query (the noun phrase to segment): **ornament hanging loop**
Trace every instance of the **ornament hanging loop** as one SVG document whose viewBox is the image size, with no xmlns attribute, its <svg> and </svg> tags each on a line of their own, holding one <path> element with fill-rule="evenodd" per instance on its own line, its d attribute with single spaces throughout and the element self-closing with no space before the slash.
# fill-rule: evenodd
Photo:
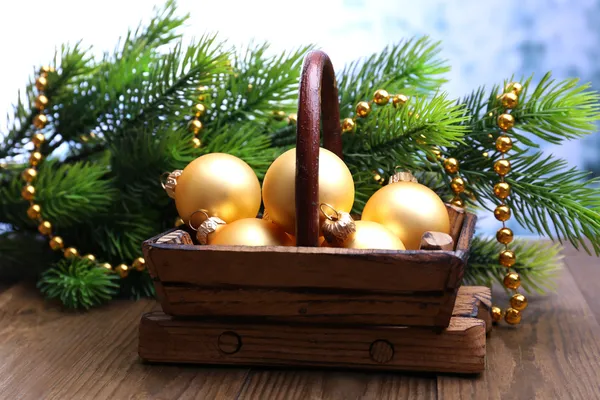
<svg viewBox="0 0 600 400">
<path fill-rule="evenodd" d="M 332 206 L 330 204 L 326 203 L 321 203 L 319 207 L 320 210 L 323 215 L 330 221 L 337 221 L 341 219 L 342 218 L 342 214 Z M 328 212 L 324 210 L 324 207 L 335 213 L 333 214 L 328 214 Z"/>
<path fill-rule="evenodd" d="M 191 214 L 189 218 L 188 225 L 192 230 L 197 232 L 199 229 L 201 225 L 197 226 L 199 227 L 194 227 L 193 224 L 193 218 L 195 214 L 200 213 L 204 214 L 205 218 L 206 217 L 204 221 L 202 223 L 210 218 L 209 214 L 208 214 L 207 210 L 201 209 L 196 211 L 195 211 Z"/>
<path fill-rule="evenodd" d="M 175 198 L 175 191 L 177 184 L 177 180 L 181 175 L 183 171 L 181 170 L 175 170 L 172 172 L 166 172 L 160 175 L 160 182 L 162 187 L 167 193 L 170 198 Z M 165 178 L 166 175 L 166 180 Z"/>
</svg>

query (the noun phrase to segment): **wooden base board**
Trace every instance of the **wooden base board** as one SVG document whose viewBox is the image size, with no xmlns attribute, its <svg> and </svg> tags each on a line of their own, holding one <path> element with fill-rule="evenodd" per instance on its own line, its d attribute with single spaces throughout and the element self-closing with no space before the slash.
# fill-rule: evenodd
<svg viewBox="0 0 600 400">
<path fill-rule="evenodd" d="M 450 325 L 440 333 L 428 328 L 389 326 L 359 326 L 299 324 L 231 320 L 225 321 L 174 318 L 161 312 L 157 312 L 144 315 L 140 324 L 139 354 L 142 359 L 153 362 L 242 365 L 260 365 L 325 367 L 467 373 L 479 373 L 485 369 L 486 324 L 489 313 L 490 292 L 488 288 L 478 287 L 462 287 L 459 292 Z"/>
</svg>

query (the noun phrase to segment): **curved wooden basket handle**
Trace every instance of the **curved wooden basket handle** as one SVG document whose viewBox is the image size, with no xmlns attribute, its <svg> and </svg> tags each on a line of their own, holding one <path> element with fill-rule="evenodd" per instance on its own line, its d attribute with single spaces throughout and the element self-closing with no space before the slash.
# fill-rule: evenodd
<svg viewBox="0 0 600 400">
<path fill-rule="evenodd" d="M 320 128 L 322 122 L 324 137 L 324 147 L 342 158 L 342 143 L 340 123 L 338 93 L 333 66 L 327 54 L 321 51 L 312 51 L 306 55 L 303 65 L 299 90 L 299 101 L 297 118 L 296 166 L 295 189 L 296 219 L 296 236 L 297 246 L 305 246 L 314 247 L 318 246 L 319 226 L 318 170 L 319 165 Z"/>
</svg>

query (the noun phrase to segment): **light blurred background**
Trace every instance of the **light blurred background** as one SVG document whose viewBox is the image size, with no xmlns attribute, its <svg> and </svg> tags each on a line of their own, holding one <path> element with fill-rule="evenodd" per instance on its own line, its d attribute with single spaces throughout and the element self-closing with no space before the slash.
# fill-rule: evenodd
<svg viewBox="0 0 600 400">
<path fill-rule="evenodd" d="M 514 74 L 517 78 L 534 74 L 539 80 L 546 71 L 552 71 L 555 78 L 578 77 L 600 89 L 600 0 L 512 0 L 496 1 L 464 0 L 460 1 L 426 0 L 318 0 L 291 1 L 281 0 L 223 0 L 217 1 L 179 0 L 180 13 L 190 12 L 191 17 L 185 29 L 186 37 L 198 36 L 207 31 L 219 33 L 234 44 L 246 43 L 251 40 L 271 42 L 273 52 L 313 42 L 330 54 L 337 70 L 349 61 L 378 51 L 387 44 L 412 36 L 427 35 L 443 42 L 443 57 L 449 60 L 452 70 L 448 76 L 449 82 L 443 89 L 455 97 L 461 97 L 480 85 L 493 86 Z M 25 2 L 3 1 L 0 7 L 0 115 L 5 116 L 29 77 L 39 65 L 46 64 L 53 58 L 55 49 L 65 42 L 75 43 L 80 39 L 84 45 L 93 46 L 95 54 L 113 50 L 119 37 L 138 24 L 140 19 L 149 20 L 154 6 L 162 4 L 159 0 L 105 0 L 101 2 L 56 0 L 52 1 L 32 0 Z M 597 133 L 592 137 L 558 146 L 547 146 L 546 151 L 567 159 L 571 164 L 600 174 L 600 137 Z M 5 130 L 6 123 L 4 117 L 0 121 L 0 130 Z M 484 219 L 481 227 L 486 230 L 488 220 Z M 490 227 L 496 223 L 488 218 Z"/>
</svg>

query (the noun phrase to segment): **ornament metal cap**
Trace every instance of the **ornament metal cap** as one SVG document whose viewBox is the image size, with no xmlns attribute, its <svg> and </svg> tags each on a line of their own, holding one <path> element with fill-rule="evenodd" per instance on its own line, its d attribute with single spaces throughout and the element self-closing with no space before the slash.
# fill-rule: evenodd
<svg viewBox="0 0 600 400">
<path fill-rule="evenodd" d="M 349 213 L 337 210 L 327 203 L 320 203 L 320 211 L 326 218 L 322 226 L 322 232 L 327 243 L 341 246 L 350 236 L 356 232 L 356 225 Z M 334 213 L 330 214 L 324 209 L 328 209 Z"/>
<path fill-rule="evenodd" d="M 190 228 L 196 231 L 196 237 L 199 243 L 203 245 L 207 245 L 209 241 L 208 239 L 210 234 L 216 232 L 221 225 L 226 225 L 226 222 L 221 219 L 217 217 L 210 217 L 206 210 L 196 210 L 190 217 L 189 224 Z M 192 224 L 193 215 L 197 213 L 201 213 L 205 215 L 206 219 L 202 222 L 198 228 L 195 228 Z"/>
<path fill-rule="evenodd" d="M 170 198 L 175 198 L 175 190 L 177 183 L 177 178 L 182 175 L 183 170 L 175 170 L 170 173 L 166 172 L 161 175 L 161 185 L 165 190 Z M 162 180 L 165 175 L 167 176 L 165 183 Z"/>
<path fill-rule="evenodd" d="M 396 167 L 395 172 L 389 179 L 389 184 L 399 182 L 411 182 L 418 183 L 417 179 L 416 178 L 411 172 L 407 171 L 398 171 L 398 167 Z"/>
</svg>

